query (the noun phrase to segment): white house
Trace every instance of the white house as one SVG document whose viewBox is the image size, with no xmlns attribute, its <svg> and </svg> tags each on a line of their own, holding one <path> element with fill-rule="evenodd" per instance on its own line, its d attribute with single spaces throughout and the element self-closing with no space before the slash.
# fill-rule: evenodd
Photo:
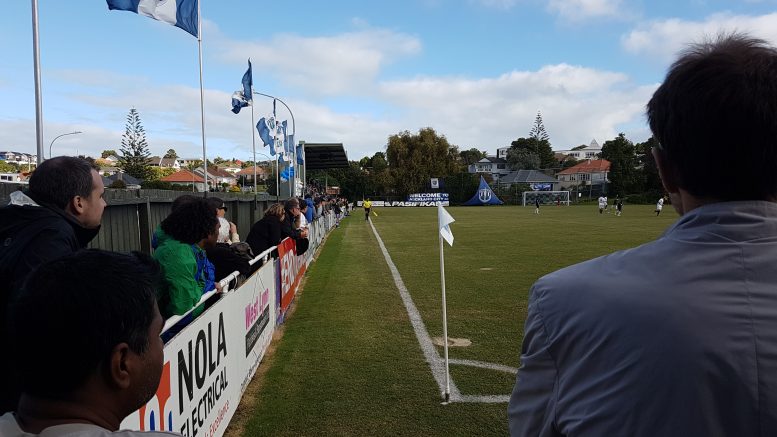
<svg viewBox="0 0 777 437">
<path fill-rule="evenodd" d="M 482 159 L 476 163 L 468 166 L 468 173 L 487 173 L 491 174 L 494 181 L 498 181 L 500 177 L 502 177 L 511 172 L 505 158 L 491 157 L 487 157 Z"/>
<path fill-rule="evenodd" d="M 19 152 L 7 151 L 0 151 L 0 161 L 4 161 L 10 163 L 23 164 L 27 165 L 30 164 L 35 164 L 37 161 L 37 155 Z"/>
<path fill-rule="evenodd" d="M 601 152 L 602 148 L 594 138 L 587 147 L 577 150 L 559 150 L 554 152 L 559 153 L 572 157 L 577 160 L 596 160 Z"/>
</svg>

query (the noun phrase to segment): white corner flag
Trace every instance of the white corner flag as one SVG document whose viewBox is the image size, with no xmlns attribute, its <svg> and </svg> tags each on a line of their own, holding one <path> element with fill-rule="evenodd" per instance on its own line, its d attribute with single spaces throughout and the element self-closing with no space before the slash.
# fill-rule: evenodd
<svg viewBox="0 0 777 437">
<path fill-rule="evenodd" d="M 452 247 L 454 238 L 454 237 L 450 229 L 449 225 L 456 220 L 440 205 L 438 205 L 438 210 L 439 232 L 443 239 Z"/>
</svg>

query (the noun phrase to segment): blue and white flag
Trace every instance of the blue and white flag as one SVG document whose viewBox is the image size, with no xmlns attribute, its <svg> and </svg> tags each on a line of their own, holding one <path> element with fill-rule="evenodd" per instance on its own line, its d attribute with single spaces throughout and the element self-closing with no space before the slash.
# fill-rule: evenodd
<svg viewBox="0 0 777 437">
<path fill-rule="evenodd" d="M 250 102 L 247 101 L 244 96 L 243 91 L 237 91 L 233 93 L 231 101 L 232 107 L 231 111 L 236 114 L 238 114 L 242 108 L 250 105 Z"/>
<path fill-rule="evenodd" d="M 250 59 L 248 61 L 248 69 L 244 74 L 242 79 L 243 91 L 236 91 L 232 96 L 232 113 L 238 114 L 241 109 L 252 104 L 252 67 Z"/>
<path fill-rule="evenodd" d="M 272 133 L 275 129 L 275 121 L 273 117 L 266 118 L 262 117 L 257 123 L 256 128 L 263 143 L 265 147 L 269 145 L 270 147 L 270 153 L 273 157 L 276 154 L 275 149 L 273 134 Z"/>
<path fill-rule="evenodd" d="M 167 0 L 163 1 L 157 0 L 107 0 L 107 4 L 110 10 L 118 10 L 129 11 L 171 24 L 182 29 L 198 38 L 198 0 Z"/>
<path fill-rule="evenodd" d="M 287 145 L 287 139 L 286 135 L 287 121 L 285 120 L 282 122 L 276 122 L 275 141 L 275 148 L 281 159 L 287 162 L 289 161 L 289 155 Z"/>
<path fill-rule="evenodd" d="M 251 102 L 253 93 L 252 90 L 252 67 L 251 62 L 249 57 L 248 62 L 248 68 L 244 75 L 242 79 L 243 91 L 243 95 L 245 100 Z"/>
<path fill-rule="evenodd" d="M 304 165 L 304 148 L 302 144 L 300 144 L 296 146 L 297 163 L 300 165 Z"/>
</svg>

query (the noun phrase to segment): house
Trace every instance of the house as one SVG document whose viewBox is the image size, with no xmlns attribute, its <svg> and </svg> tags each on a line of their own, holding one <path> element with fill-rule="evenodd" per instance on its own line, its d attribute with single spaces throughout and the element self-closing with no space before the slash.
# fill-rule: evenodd
<svg viewBox="0 0 777 437">
<path fill-rule="evenodd" d="M 129 175 L 124 173 L 122 170 L 109 176 L 103 176 L 103 182 L 106 188 L 118 180 L 122 180 L 126 185 L 126 189 L 141 189 L 141 181 Z"/>
<path fill-rule="evenodd" d="M 240 178 L 245 178 L 247 182 L 250 180 L 253 184 L 254 171 L 254 167 L 252 166 L 241 170 L 234 175 Z M 256 171 L 257 179 L 260 181 L 266 180 L 268 173 L 265 168 L 260 166 L 256 166 Z"/>
<path fill-rule="evenodd" d="M 24 183 L 24 179 L 21 173 L 0 173 L 0 183 Z"/>
<path fill-rule="evenodd" d="M 112 176 L 120 172 L 120 169 L 116 167 L 101 166 L 99 172 L 102 176 Z"/>
<path fill-rule="evenodd" d="M 517 170 L 509 173 L 501 178 L 497 183 L 500 185 L 528 184 L 532 190 L 539 191 L 554 191 L 558 190 L 559 182 L 558 180 L 538 170 Z"/>
<path fill-rule="evenodd" d="M 6 151 L 0 151 L 0 161 L 4 161 L 9 163 L 22 164 L 28 165 L 37 163 L 37 155 L 20 152 Z"/>
<path fill-rule="evenodd" d="M 497 149 L 497 153 L 496 157 L 498 158 L 507 159 L 508 152 L 510 149 L 510 147 L 503 147 Z"/>
<path fill-rule="evenodd" d="M 560 150 L 555 152 L 561 154 L 566 155 L 577 160 L 594 160 L 598 158 L 601 154 L 602 148 L 594 138 L 589 145 L 584 148 L 577 150 Z"/>
<path fill-rule="evenodd" d="M 227 172 L 215 165 L 207 166 L 207 177 L 210 186 L 216 186 L 221 187 L 225 183 L 231 186 L 236 185 L 237 181 L 237 177 L 231 173 Z M 194 170 L 194 173 L 204 177 L 205 172 L 202 166 Z"/>
<path fill-rule="evenodd" d="M 468 166 L 468 173 L 488 173 L 492 175 L 493 181 L 499 181 L 500 178 L 510 173 L 507 162 L 504 158 L 500 158 L 491 156 L 482 159 L 476 163 Z"/>
<path fill-rule="evenodd" d="M 117 155 L 111 154 L 103 158 L 99 158 L 106 161 L 108 161 L 113 164 L 119 163 L 120 159 Z"/>
<path fill-rule="evenodd" d="M 197 191 L 205 191 L 205 185 L 203 177 L 188 170 L 183 169 L 171 175 L 159 179 L 164 182 L 168 182 L 174 185 L 189 186 L 193 185 Z"/>
<path fill-rule="evenodd" d="M 556 176 L 559 182 L 561 190 L 567 190 L 571 189 L 592 195 L 598 195 L 602 193 L 606 193 L 606 185 L 608 181 L 608 173 L 610 169 L 610 162 L 606 160 L 601 159 L 597 160 L 588 160 L 558 172 Z"/>
<path fill-rule="evenodd" d="M 161 158 L 157 156 L 152 156 L 147 159 L 150 165 L 154 167 L 165 168 L 172 168 L 178 171 L 181 167 L 180 162 L 175 158 Z"/>
</svg>

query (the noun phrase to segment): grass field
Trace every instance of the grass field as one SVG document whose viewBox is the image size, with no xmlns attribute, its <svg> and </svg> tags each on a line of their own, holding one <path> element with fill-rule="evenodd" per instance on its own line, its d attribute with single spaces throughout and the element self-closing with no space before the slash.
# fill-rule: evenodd
<svg viewBox="0 0 777 437">
<path fill-rule="evenodd" d="M 248 417 L 236 426 L 245 436 L 272 435 L 506 435 L 506 404 L 456 403 L 441 406 L 439 389 L 425 360 L 394 282 L 369 225 L 364 222 L 361 210 L 356 210 L 329 238 L 317 261 L 310 268 L 294 314 L 285 326 L 285 332 L 274 353 L 263 365 L 257 383 L 249 394 L 253 408 L 241 414 Z M 529 287 L 537 278 L 558 268 L 649 241 L 660 235 L 677 217 L 669 207 L 657 218 L 651 206 L 625 206 L 623 217 L 598 213 L 595 206 L 543 207 L 537 216 L 532 207 L 453 207 L 448 210 L 457 221 L 451 226 L 456 241 L 445 249 L 449 337 L 470 339 L 470 347 L 450 348 L 450 358 L 478 360 L 517 368 Z M 402 277 L 432 338 L 442 335 L 441 307 L 436 208 L 377 208 L 379 216 L 371 218 Z M 464 395 L 508 395 L 516 377 L 507 373 L 452 364 L 450 376 Z"/>
</svg>

